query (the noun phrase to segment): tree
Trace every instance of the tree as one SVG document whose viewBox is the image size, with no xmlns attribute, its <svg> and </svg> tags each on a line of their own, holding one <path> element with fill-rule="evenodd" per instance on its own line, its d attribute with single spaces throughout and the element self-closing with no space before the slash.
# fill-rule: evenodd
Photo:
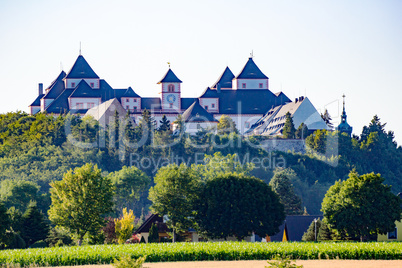
<svg viewBox="0 0 402 268">
<path fill-rule="evenodd" d="M 50 188 L 52 204 L 48 213 L 51 221 L 58 226 L 67 228 L 78 237 L 78 245 L 81 245 L 84 235 L 88 232 L 98 230 L 103 226 L 104 222 L 102 215 L 112 210 L 113 187 L 110 179 L 101 175 L 101 170 L 91 164 L 87 164 L 83 166 L 70 171 L 66 173 L 61 181 L 57 181 L 50 184 L 52 188 Z"/>
<path fill-rule="evenodd" d="M 295 138 L 298 139 L 305 139 L 308 135 L 308 130 L 307 126 L 303 123 L 302 122 L 296 131 L 295 134 Z"/>
<path fill-rule="evenodd" d="M 3 201 L 6 207 L 9 208 L 13 206 L 18 209 L 24 212 L 31 200 L 38 200 L 39 196 L 38 197 L 38 192 L 39 188 L 37 184 L 33 182 L 21 180 L 6 179 L 6 180 L 1 181 L 0 186 L 0 201 Z"/>
<path fill-rule="evenodd" d="M 322 211 L 327 219 L 330 226 L 340 232 L 344 231 L 351 236 L 360 236 L 361 241 L 371 234 L 391 232 L 395 227 L 395 221 L 400 221 L 402 210 L 400 206 L 400 198 L 391 193 L 390 186 L 382 184 L 384 180 L 379 174 L 370 173 L 359 176 L 354 170 L 349 173 L 349 178 L 344 181 L 337 181 L 334 185 L 330 187 L 322 203 Z"/>
<path fill-rule="evenodd" d="M 158 243 L 159 241 L 159 231 L 157 225 L 154 223 L 152 223 L 151 227 L 150 227 L 148 239 L 148 243 Z"/>
<path fill-rule="evenodd" d="M 160 121 L 160 126 L 158 130 L 162 132 L 166 131 L 170 131 L 170 122 L 167 118 L 166 115 L 163 115 L 162 119 Z"/>
<path fill-rule="evenodd" d="M 286 116 L 286 120 L 284 126 L 282 130 L 282 134 L 283 138 L 288 139 L 294 139 L 295 137 L 295 132 L 296 132 L 292 117 L 290 113 L 288 111 L 285 116 Z"/>
<path fill-rule="evenodd" d="M 237 133 L 238 132 L 236 126 L 235 121 L 234 123 L 233 119 L 226 115 L 222 115 L 219 120 L 217 127 L 218 133 L 221 134 L 229 134 L 233 132 Z"/>
<path fill-rule="evenodd" d="M 149 198 L 152 202 L 151 210 L 156 213 L 162 216 L 166 215 L 168 217 L 167 226 L 173 230 L 173 242 L 175 242 L 175 232 L 184 232 L 188 230 L 188 228 L 193 227 L 193 218 L 194 214 L 193 205 L 198 195 L 199 183 L 199 178 L 192 168 L 188 167 L 184 164 L 178 166 L 174 164 L 160 168 L 154 178 L 155 186 L 150 188 L 149 193 Z"/>
<path fill-rule="evenodd" d="M 286 215 L 302 215 L 303 213 L 301 202 L 301 198 L 294 193 L 294 188 L 291 182 L 287 172 L 282 169 L 276 169 L 272 178 L 269 184 L 272 188 L 278 195 L 282 204 L 284 205 Z"/>
<path fill-rule="evenodd" d="M 316 222 L 313 220 L 310 225 L 307 231 L 303 234 L 302 239 L 302 241 L 317 241 L 318 236 L 322 221 L 318 218 L 317 220 L 316 218 Z"/>
<path fill-rule="evenodd" d="M 23 227 L 21 231 L 21 235 L 25 242 L 28 247 L 38 241 L 46 239 L 49 231 L 49 226 L 45 220 L 43 214 L 39 210 L 35 202 L 31 202 L 29 205 L 27 210 L 22 217 L 22 223 Z"/>
<path fill-rule="evenodd" d="M 200 233 L 212 238 L 226 238 L 230 236 L 235 236 L 239 241 L 253 232 L 261 237 L 268 235 L 273 235 L 279 231 L 279 227 L 283 222 L 285 218 L 284 207 L 276 193 L 272 191 L 271 187 L 261 180 L 254 177 L 233 173 L 228 173 L 207 181 L 201 191 L 196 207 L 196 220 Z"/>
<path fill-rule="evenodd" d="M 123 208 L 123 215 L 120 219 L 116 219 L 114 220 L 115 224 L 115 230 L 117 238 L 119 244 L 122 244 L 128 239 L 132 236 L 132 234 L 134 226 L 134 221 L 135 217 L 132 210 L 129 210 L 129 212 L 127 212 L 127 208 Z"/>
<path fill-rule="evenodd" d="M 333 240 L 334 236 L 333 234 L 333 230 L 330 229 L 328 225 L 327 220 L 325 217 L 321 222 L 321 224 L 318 233 L 318 238 L 317 236 L 318 241 L 324 241 Z"/>
<path fill-rule="evenodd" d="M 326 108 L 324 114 L 321 114 L 321 117 L 326 124 L 330 129 L 333 129 L 333 124 L 331 122 L 332 119 L 327 109 Z"/>
<path fill-rule="evenodd" d="M 215 178 L 220 175 L 222 175 L 226 173 L 235 172 L 239 174 L 250 175 L 250 174 L 254 168 L 254 163 L 245 163 L 243 166 L 240 162 L 237 154 L 230 154 L 223 156 L 221 152 L 217 152 L 212 155 L 204 155 L 204 164 L 197 165 L 193 164 L 192 167 L 195 171 L 204 181 Z"/>
<path fill-rule="evenodd" d="M 121 170 L 111 173 L 108 176 L 112 182 L 115 187 L 115 193 L 114 200 L 118 211 L 122 211 L 124 207 L 134 210 L 136 202 L 138 201 L 142 193 L 150 183 L 149 177 L 142 171 L 135 166 L 129 167 L 124 166 Z"/>
<path fill-rule="evenodd" d="M 105 225 L 102 229 L 103 232 L 105 237 L 105 241 L 103 241 L 107 244 L 111 244 L 116 243 L 117 238 L 115 226 L 115 222 L 113 218 L 112 217 L 108 217 L 105 219 L 106 223 Z"/>
<path fill-rule="evenodd" d="M 11 224 L 11 221 L 7 212 L 7 210 L 5 206 L 1 201 L 0 203 L 0 249 L 7 243 L 6 238 L 7 238 L 6 233 L 6 231 L 10 228 Z"/>
</svg>

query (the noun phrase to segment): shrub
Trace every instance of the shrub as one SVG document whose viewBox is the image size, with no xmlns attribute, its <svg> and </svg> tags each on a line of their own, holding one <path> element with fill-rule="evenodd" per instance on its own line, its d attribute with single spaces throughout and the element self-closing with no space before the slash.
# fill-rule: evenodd
<svg viewBox="0 0 402 268">
<path fill-rule="evenodd" d="M 130 256 L 129 255 L 125 255 L 121 257 L 120 260 L 115 259 L 113 265 L 116 268 L 142 268 L 146 258 L 146 256 L 140 257 L 138 259 L 134 259 Z"/>
<path fill-rule="evenodd" d="M 48 247 L 47 243 L 43 240 L 39 240 L 41 241 L 38 241 L 32 244 L 29 248 L 44 248 Z"/>
</svg>

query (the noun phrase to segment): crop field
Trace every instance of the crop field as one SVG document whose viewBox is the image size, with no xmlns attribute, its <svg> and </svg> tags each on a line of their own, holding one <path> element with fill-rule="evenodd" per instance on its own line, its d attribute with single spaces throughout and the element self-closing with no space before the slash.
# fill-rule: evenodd
<svg viewBox="0 0 402 268">
<path fill-rule="evenodd" d="M 210 242 L 188 243 L 177 243 L 136 244 L 126 245 L 105 245 L 66 247 L 41 248 L 18 250 L 6 250 L 0 251 L 0 266 L 15 265 L 23 267 L 30 266 L 65 266 L 95 264 L 109 264 L 116 258 L 123 255 L 130 255 L 135 258 L 146 255 L 149 262 L 197 261 L 214 260 L 266 260 L 278 254 L 284 257 L 288 256 L 292 259 L 312 260 L 317 259 L 344 259 L 367 260 L 402 260 L 402 243 L 394 242 L 380 242 L 360 243 L 344 242 L 308 243 L 304 242 L 266 243 L 231 242 Z"/>
</svg>

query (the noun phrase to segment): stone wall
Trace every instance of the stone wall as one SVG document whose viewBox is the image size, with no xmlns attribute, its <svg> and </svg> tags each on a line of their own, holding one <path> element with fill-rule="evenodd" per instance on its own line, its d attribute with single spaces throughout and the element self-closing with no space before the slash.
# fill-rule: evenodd
<svg viewBox="0 0 402 268">
<path fill-rule="evenodd" d="M 277 151 L 286 152 L 290 151 L 296 153 L 305 153 L 305 140 L 299 139 L 268 139 L 270 140 L 265 140 L 260 143 L 261 147 L 269 152 Z"/>
</svg>

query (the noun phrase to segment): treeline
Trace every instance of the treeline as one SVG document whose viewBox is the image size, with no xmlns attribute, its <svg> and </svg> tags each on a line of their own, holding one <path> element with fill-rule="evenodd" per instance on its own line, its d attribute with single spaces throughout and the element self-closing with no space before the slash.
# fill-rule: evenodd
<svg viewBox="0 0 402 268">
<path fill-rule="evenodd" d="M 223 156 L 236 154 L 241 163 L 255 159 L 263 159 L 265 163 L 256 163 L 250 174 L 269 183 L 277 167 L 285 168 L 290 177 L 296 194 L 301 197 L 302 207 L 306 207 L 308 214 L 319 214 L 323 197 L 330 186 L 340 179 L 346 179 L 350 170 L 355 169 L 360 174 L 373 172 L 380 173 L 386 179 L 385 183 L 392 185 L 392 192 L 397 193 L 402 191 L 402 150 L 395 142 L 393 132 L 386 132 L 377 115 L 363 130 L 360 136 L 349 137 L 337 132 L 317 131 L 306 138 L 306 143 L 310 149 L 306 154 L 276 152 L 271 154 L 257 146 L 264 137 L 257 136 L 244 138 L 236 132 L 233 123 L 225 117 L 219 122 L 217 135 L 207 129 L 200 129 L 196 135 L 192 136 L 185 134 L 185 127 L 180 117 L 175 122 L 178 127 L 174 133 L 171 129 L 171 123 L 165 117 L 157 130 L 154 120 L 149 112 L 145 111 L 137 127 L 129 120 L 120 120 L 123 116 L 116 115 L 107 129 L 103 129 L 96 120 L 90 117 L 81 117 L 74 115 L 62 115 L 58 116 L 39 114 L 32 116 L 21 112 L 9 113 L 0 115 L 0 162 L 1 200 L 5 202 L 8 208 L 12 206 L 20 208 L 24 212 L 27 208 L 27 200 L 35 200 L 41 211 L 46 212 L 50 206 L 49 183 L 60 180 L 68 170 L 90 163 L 95 164 L 102 170 L 104 175 L 122 170 L 124 166 L 136 166 L 148 177 L 150 182 L 143 190 L 136 194 L 137 202 L 132 208 L 137 217 L 147 213 L 150 202 L 148 198 L 148 190 L 153 184 L 153 177 L 162 166 L 172 163 L 200 164 L 204 159 L 204 155 L 213 155 L 218 152 Z M 29 192 L 20 197 L 16 193 Z"/>
</svg>

